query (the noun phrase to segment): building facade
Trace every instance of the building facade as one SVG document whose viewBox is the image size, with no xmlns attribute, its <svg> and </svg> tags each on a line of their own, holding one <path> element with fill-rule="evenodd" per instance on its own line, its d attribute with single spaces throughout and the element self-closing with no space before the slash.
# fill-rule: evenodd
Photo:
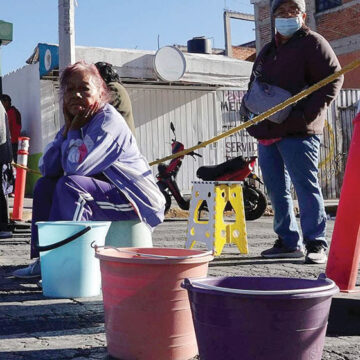
<svg viewBox="0 0 360 360">
<path fill-rule="evenodd" d="M 325 37 L 329 42 L 337 55 L 342 67 L 360 57 L 360 0 L 305 0 L 307 7 L 307 23 L 310 28 Z M 250 0 L 254 6 L 254 10 L 256 27 L 256 44 L 257 52 L 271 39 L 272 31 L 272 27 L 270 13 L 270 5 L 272 0 Z M 343 89 L 360 89 L 360 66 L 345 75 Z"/>
<path fill-rule="evenodd" d="M 87 62 L 107 61 L 113 64 L 129 94 L 132 104 L 138 145 L 149 162 L 171 155 L 171 140 L 173 136 L 170 127 L 171 121 L 175 125 L 177 137 L 188 148 L 212 138 L 223 132 L 224 128 L 232 126 L 239 117 L 239 109 L 242 96 L 247 88 L 253 63 L 220 55 L 189 53 L 184 54 L 186 72 L 178 81 L 169 82 L 158 78 L 155 68 L 156 51 L 83 47 L 75 47 L 76 59 L 83 59 Z M 29 169 L 38 170 L 38 162 L 44 148 L 54 137 L 62 125 L 61 112 L 59 108 L 59 86 L 57 64 L 55 60 L 57 46 L 41 43 L 36 48 L 29 64 L 3 77 L 4 90 L 11 96 L 21 112 L 23 121 L 23 134 L 30 137 L 30 145 L 28 163 Z M 196 179 L 196 170 L 201 165 L 214 165 L 224 161 L 227 157 L 236 156 L 240 149 L 245 156 L 254 155 L 255 148 L 253 142 L 244 130 L 235 137 L 230 137 L 199 150 L 203 157 L 195 162 L 191 156 L 185 157 L 177 179 L 179 188 L 186 193 L 190 192 L 192 180 Z M 26 192 L 30 195 L 37 179 L 37 175 L 28 173 Z M 153 167 L 154 175 L 158 168 Z M 54 52 L 49 56 L 50 51 Z"/>
</svg>

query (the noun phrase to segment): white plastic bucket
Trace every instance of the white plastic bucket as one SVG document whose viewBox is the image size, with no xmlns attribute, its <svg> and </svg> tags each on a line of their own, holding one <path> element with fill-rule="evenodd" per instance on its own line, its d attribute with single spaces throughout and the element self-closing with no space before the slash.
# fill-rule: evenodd
<svg viewBox="0 0 360 360">
<path fill-rule="evenodd" d="M 48 297 L 57 298 L 64 298 L 87 297 L 96 296 L 100 294 L 101 284 L 101 277 L 99 261 L 94 255 L 94 250 L 91 246 L 104 246 L 107 232 L 110 226 L 111 222 L 95 221 L 75 222 L 77 221 L 56 221 L 54 222 L 37 222 L 39 233 L 39 245 L 42 280 L 43 295 Z"/>
</svg>

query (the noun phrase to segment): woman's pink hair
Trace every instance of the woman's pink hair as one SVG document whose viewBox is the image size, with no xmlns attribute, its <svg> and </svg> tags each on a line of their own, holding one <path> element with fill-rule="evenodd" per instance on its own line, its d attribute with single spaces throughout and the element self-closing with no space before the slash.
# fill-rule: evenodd
<svg viewBox="0 0 360 360">
<path fill-rule="evenodd" d="M 84 72 L 90 75 L 94 81 L 100 93 L 103 104 L 108 103 L 111 97 L 106 85 L 100 74 L 98 70 L 94 64 L 87 64 L 85 61 L 81 60 L 65 68 L 62 73 L 60 79 L 60 90 L 61 96 L 63 96 L 67 86 L 68 80 L 72 77 L 74 73 L 80 72 Z"/>
</svg>

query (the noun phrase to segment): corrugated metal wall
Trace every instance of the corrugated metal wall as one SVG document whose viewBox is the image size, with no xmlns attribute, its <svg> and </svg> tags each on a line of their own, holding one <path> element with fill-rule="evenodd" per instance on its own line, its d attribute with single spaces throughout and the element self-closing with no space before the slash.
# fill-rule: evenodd
<svg viewBox="0 0 360 360">
<path fill-rule="evenodd" d="M 217 91 L 217 97 L 221 111 L 222 123 L 222 131 L 224 132 L 230 129 L 241 125 L 240 115 L 239 112 L 242 98 L 246 91 L 245 90 L 231 89 Z M 225 139 L 225 155 L 227 159 L 242 155 L 245 157 L 257 155 L 257 141 L 248 134 L 246 130 L 242 130 L 230 136 Z"/>
<path fill-rule="evenodd" d="M 170 121 L 174 123 L 178 140 L 184 143 L 185 148 L 195 145 L 200 141 L 205 141 L 222 132 L 240 125 L 239 109 L 244 90 L 234 89 L 214 89 L 210 87 L 170 87 L 135 85 L 126 85 L 132 102 L 137 130 L 137 139 L 141 150 L 149 162 L 166 156 L 171 153 L 171 138 Z M 346 160 L 352 133 L 352 120 L 355 116 L 356 104 L 360 97 L 360 90 L 342 90 L 340 95 L 328 110 L 328 114 L 320 151 L 319 176 L 325 200 L 339 198 Z M 201 165 L 213 165 L 239 155 L 248 156 L 257 155 L 257 142 L 243 130 L 203 149 L 199 150 L 203 157 L 195 160 L 189 156 L 185 157 L 183 164 L 178 176 L 178 184 L 185 194 L 191 190 L 191 181 L 196 180 L 196 170 Z M 260 171 L 257 167 L 256 172 L 261 175 Z M 154 168 L 154 175 L 158 171 Z"/>
<path fill-rule="evenodd" d="M 52 141 L 57 133 L 61 127 L 59 115 L 59 83 L 55 81 L 40 80 L 40 96 L 41 118 L 41 133 L 37 134 L 38 138 L 34 139 L 36 142 L 40 143 L 40 148 L 44 149 L 46 145 Z"/>
<path fill-rule="evenodd" d="M 360 90 L 341 90 L 340 94 L 336 100 L 332 103 L 329 109 L 320 151 L 319 176 L 323 194 L 325 199 L 334 199 L 339 198 L 348 152 L 350 145 L 353 128 L 352 121 L 356 113 L 356 105 L 360 98 Z"/>
<path fill-rule="evenodd" d="M 355 116 L 357 102 L 360 100 L 360 90 L 341 90 L 339 97 L 331 105 L 327 112 L 327 118 L 326 122 L 320 150 L 319 177 L 323 193 L 325 199 L 335 199 L 339 198 L 349 148 L 353 129 L 352 120 Z M 242 97 L 246 91 L 236 90 L 218 91 L 218 96 L 220 103 L 222 113 L 223 131 L 240 125 L 239 109 Z M 256 140 L 249 136 L 245 130 L 233 135 L 225 139 L 226 153 L 226 158 L 231 158 L 240 155 L 247 156 L 256 155 L 257 149 L 257 145 Z M 257 172 L 261 175 L 260 169 L 257 167 Z"/>
<path fill-rule="evenodd" d="M 171 141 L 173 135 L 170 129 L 170 122 L 174 123 L 177 140 L 183 143 L 186 148 L 196 145 L 200 141 L 208 140 L 221 132 L 220 108 L 217 106 L 214 88 L 208 87 L 203 88 L 197 87 L 171 87 L 135 85 L 126 85 L 132 104 L 137 131 L 136 135 L 140 149 L 149 162 L 171 154 Z M 209 164 L 215 164 L 223 160 L 223 147 L 218 143 L 197 151 L 204 157 L 194 159 L 190 156 L 186 156 L 178 175 L 178 186 L 186 193 L 190 192 L 192 181 L 196 179 L 196 170 L 200 165 Z M 153 167 L 153 173 L 157 174 L 157 168 Z"/>
<path fill-rule="evenodd" d="M 319 177 L 323 193 L 325 199 L 335 199 L 339 198 L 349 148 L 353 129 L 352 120 L 355 116 L 357 102 L 360 100 L 360 90 L 341 90 L 340 94 L 336 100 L 331 105 L 327 112 L 327 118 L 326 122 L 320 150 Z M 242 97 L 246 91 L 236 90 L 218 91 L 218 97 L 221 103 L 223 127 L 223 132 L 240 124 L 239 109 Z M 227 159 L 239 155 L 249 156 L 256 155 L 257 149 L 256 141 L 246 133 L 246 130 L 232 135 L 225 140 Z M 257 168 L 258 173 L 261 175 L 260 169 Z"/>
<path fill-rule="evenodd" d="M 41 152 L 43 150 L 42 133 L 42 126 L 41 121 L 42 117 L 41 98 L 44 94 L 40 93 L 39 64 L 28 65 L 21 68 L 4 76 L 3 81 L 3 91 L 11 96 L 12 102 L 20 111 L 22 118 L 22 133 L 25 135 L 30 137 L 30 154 Z"/>
</svg>

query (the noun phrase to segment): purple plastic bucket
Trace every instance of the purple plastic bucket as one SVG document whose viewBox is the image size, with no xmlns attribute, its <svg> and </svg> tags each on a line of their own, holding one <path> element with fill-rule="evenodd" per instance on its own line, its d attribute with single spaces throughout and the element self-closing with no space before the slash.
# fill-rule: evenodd
<svg viewBox="0 0 360 360">
<path fill-rule="evenodd" d="M 186 279 L 182 285 L 188 292 L 197 341 L 201 360 L 217 360 L 221 359 L 234 360 L 321 360 L 324 344 L 328 318 L 332 296 L 340 291 L 334 282 L 321 274 L 317 280 L 286 278 L 247 277 L 229 277 L 197 279 Z"/>
</svg>

